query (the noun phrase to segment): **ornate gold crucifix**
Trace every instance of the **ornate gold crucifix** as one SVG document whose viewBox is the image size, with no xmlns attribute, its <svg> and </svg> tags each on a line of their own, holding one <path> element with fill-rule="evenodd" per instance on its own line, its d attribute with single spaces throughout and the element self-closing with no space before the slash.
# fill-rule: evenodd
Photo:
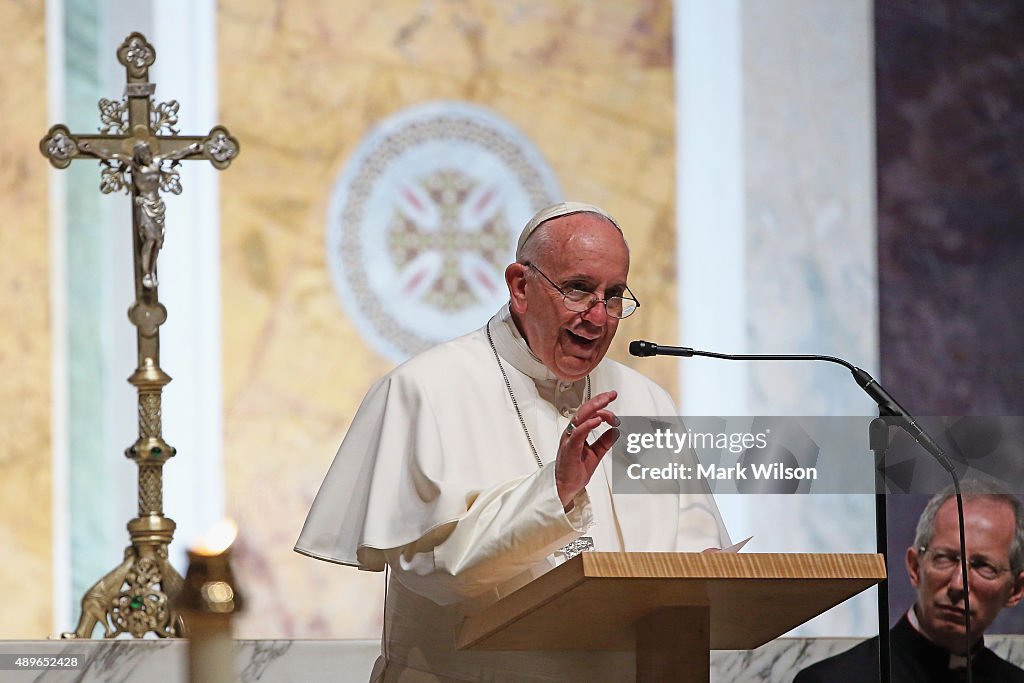
<svg viewBox="0 0 1024 683">
<path fill-rule="evenodd" d="M 207 136 L 180 136 L 175 128 L 179 104 L 175 101 L 153 103 L 154 84 L 148 80 L 148 69 L 155 61 L 156 51 L 141 33 L 130 34 L 116 52 L 119 61 L 127 70 L 125 96 L 120 100 L 99 100 L 102 125 L 98 134 L 73 134 L 63 125 L 54 125 L 40 142 L 40 150 L 56 168 L 66 168 L 75 158 L 99 159 L 102 167 L 100 188 L 103 193 L 128 191 L 132 198 L 135 298 L 128 311 L 129 320 L 137 329 L 137 368 L 127 381 L 137 388 L 139 437 L 124 453 L 138 465 L 138 516 L 127 523 L 132 545 L 126 547 L 123 562 L 93 585 L 82 598 L 82 613 L 75 631 L 62 636 L 90 638 L 97 624 L 101 624 L 108 639 L 126 633 L 140 638 L 150 631 L 161 637 L 182 636 L 184 625 L 173 603 L 184 581 L 167 559 L 176 523 L 162 514 L 162 465 L 176 453 L 162 438 L 161 412 L 162 388 L 172 380 L 159 365 L 159 328 L 168 315 L 158 298 L 157 262 L 165 234 L 165 206 L 160 192 L 178 194 L 182 191 L 177 167 L 181 161 L 206 159 L 219 169 L 226 168 L 239 153 L 239 143 L 221 126 L 214 127 Z"/>
</svg>

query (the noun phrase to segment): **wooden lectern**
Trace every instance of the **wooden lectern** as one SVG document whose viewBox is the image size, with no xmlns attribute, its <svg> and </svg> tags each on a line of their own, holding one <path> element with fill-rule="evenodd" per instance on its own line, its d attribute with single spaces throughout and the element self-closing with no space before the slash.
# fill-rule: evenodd
<svg viewBox="0 0 1024 683">
<path fill-rule="evenodd" d="M 883 556 L 873 554 L 615 553 L 584 552 L 466 620 L 459 634 L 458 649 L 501 650 L 636 650 L 637 681 L 709 682 L 711 649 L 754 649 L 886 578 Z"/>
</svg>

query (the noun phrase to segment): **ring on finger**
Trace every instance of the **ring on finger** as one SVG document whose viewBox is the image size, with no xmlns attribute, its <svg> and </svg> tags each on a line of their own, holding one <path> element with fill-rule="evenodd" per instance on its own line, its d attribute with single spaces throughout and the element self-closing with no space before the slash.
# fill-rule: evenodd
<svg viewBox="0 0 1024 683">
<path fill-rule="evenodd" d="M 576 425 L 570 420 L 564 431 L 567 436 L 571 436 L 576 427 Z"/>
</svg>

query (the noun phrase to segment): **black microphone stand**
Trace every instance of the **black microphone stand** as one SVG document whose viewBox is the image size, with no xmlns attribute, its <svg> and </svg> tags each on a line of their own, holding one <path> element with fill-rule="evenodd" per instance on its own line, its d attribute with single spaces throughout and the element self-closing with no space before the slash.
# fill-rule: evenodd
<svg viewBox="0 0 1024 683">
<path fill-rule="evenodd" d="M 887 532 L 887 503 L 884 480 L 880 475 L 884 470 L 885 458 L 889 443 L 889 426 L 885 418 L 880 415 L 872 420 L 869 426 L 869 437 L 870 447 L 875 455 L 875 491 L 876 549 L 882 553 L 888 571 Z M 888 578 L 877 585 L 877 602 L 878 608 L 877 621 L 879 632 L 879 662 L 880 680 L 887 682 L 891 680 L 891 652 L 889 640 L 889 595 Z"/>
<path fill-rule="evenodd" d="M 867 372 L 838 357 L 812 354 L 725 354 L 698 350 L 688 347 L 661 346 L 647 341 L 637 340 L 630 343 L 629 350 L 631 355 L 642 357 L 660 355 L 683 357 L 705 357 L 728 360 L 780 361 L 823 361 L 838 364 L 850 370 L 856 383 L 877 403 L 879 414 L 869 425 L 870 448 L 875 454 L 876 549 L 888 566 L 886 494 L 883 473 L 885 454 L 889 444 L 889 428 L 896 425 L 909 433 L 951 476 L 957 500 L 960 542 L 961 569 L 964 585 L 967 683 L 972 681 L 972 657 L 970 643 L 970 612 L 969 587 L 962 499 L 959 477 L 954 467 L 941 448 L 903 407 Z M 878 585 L 879 670 L 881 683 L 891 682 L 888 612 L 888 578 Z"/>
</svg>

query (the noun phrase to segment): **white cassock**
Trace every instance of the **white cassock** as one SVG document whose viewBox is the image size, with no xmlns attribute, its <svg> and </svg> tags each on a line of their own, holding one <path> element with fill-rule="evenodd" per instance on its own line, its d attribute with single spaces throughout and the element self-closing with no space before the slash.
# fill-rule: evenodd
<svg viewBox="0 0 1024 683">
<path fill-rule="evenodd" d="M 385 610 L 385 634 L 373 681 L 623 681 L 634 677 L 632 653 L 584 652 L 467 652 L 453 649 L 462 617 L 496 601 L 564 560 L 558 549 L 585 534 L 593 538 L 596 551 L 694 551 L 730 545 L 727 533 L 711 494 L 612 494 L 610 454 L 606 456 L 570 512 L 565 514 L 554 483 L 554 461 L 561 433 L 585 396 L 585 381 L 559 382 L 532 353 L 512 322 L 507 305 L 488 324 L 518 406 L 544 466 L 537 466 L 484 328 L 419 354 L 378 381 L 368 392 L 313 503 L 295 549 L 310 557 L 376 571 L 391 567 Z M 671 397 L 653 381 L 616 362 L 605 360 L 590 374 L 592 395 L 611 390 L 619 392 L 610 409 L 620 416 L 677 415 Z"/>
</svg>

